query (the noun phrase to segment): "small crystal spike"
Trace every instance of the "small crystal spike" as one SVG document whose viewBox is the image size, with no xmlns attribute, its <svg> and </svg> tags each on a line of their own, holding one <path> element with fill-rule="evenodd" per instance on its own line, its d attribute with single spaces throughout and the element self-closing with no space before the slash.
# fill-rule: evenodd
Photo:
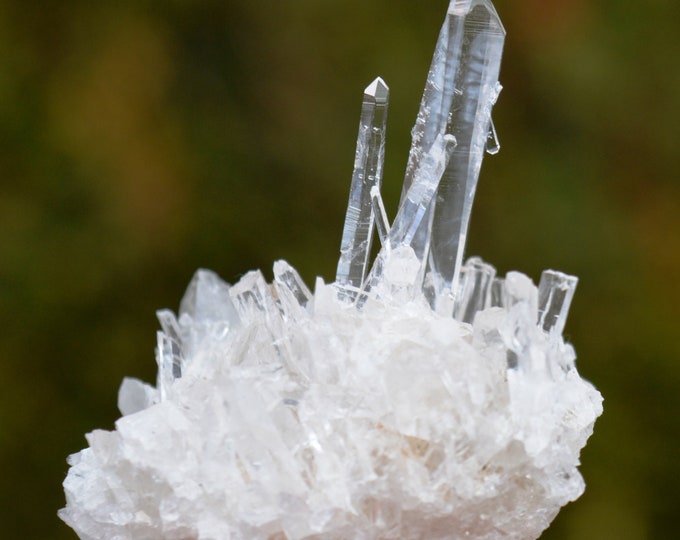
<svg viewBox="0 0 680 540">
<path fill-rule="evenodd" d="M 181 352 L 181 347 L 177 340 L 167 335 L 166 333 L 159 331 L 157 334 L 157 341 L 156 358 L 158 366 L 158 370 L 157 387 L 159 391 L 161 401 L 164 401 L 167 397 L 169 389 L 174 381 L 182 376 L 183 365 L 184 361 Z"/>
<path fill-rule="evenodd" d="M 288 291 L 301 307 L 305 307 L 313 295 L 296 270 L 284 260 L 279 260 L 274 263 L 273 271 L 274 273 L 274 282 L 280 292 L 282 290 Z"/>
<path fill-rule="evenodd" d="M 491 305 L 491 291 L 492 285 L 496 272 L 496 268 L 477 257 L 471 257 L 466 263 L 464 267 L 464 277 L 460 281 L 460 292 L 456 300 L 456 309 L 454 315 L 455 318 L 463 322 L 472 323 L 477 312 L 485 309 Z"/>
<path fill-rule="evenodd" d="M 384 246 L 387 241 L 388 235 L 389 235 L 390 227 L 382 198 L 379 190 L 377 186 L 373 186 L 371 190 L 371 195 L 373 207 L 375 221 L 381 243 Z"/>
<path fill-rule="evenodd" d="M 417 255 L 426 250 L 429 242 L 429 265 L 437 295 L 455 290 L 463 255 L 471 209 L 489 130 L 491 111 L 499 92 L 498 78 L 505 31 L 490 0 L 452 0 L 437 43 L 416 123 L 412 132 L 413 138 L 402 194 L 402 201 L 415 177 L 419 164 L 438 135 L 444 133 L 454 134 L 458 143 L 438 188 L 433 218 L 424 220 L 423 229 L 419 230 L 414 248 Z"/>
<path fill-rule="evenodd" d="M 577 277 L 568 275 L 554 270 L 546 270 L 542 274 L 538 289 L 538 324 L 547 332 L 555 332 L 560 335 L 563 332 L 569 310 L 578 281 Z"/>
<path fill-rule="evenodd" d="M 276 311 L 274 307 L 274 303 L 263 275 L 258 269 L 245 274 L 240 281 L 229 289 L 229 295 L 234 305 L 241 320 L 245 322 L 250 321 L 258 317 L 258 312 L 263 312 L 269 315 Z"/>
<path fill-rule="evenodd" d="M 389 89 L 381 78 L 377 78 L 365 90 L 356 151 L 353 177 L 341 244 L 341 253 L 337 268 L 336 281 L 339 285 L 348 285 L 353 288 L 360 288 L 364 282 L 367 271 L 374 225 L 374 213 L 371 195 L 371 188 L 380 186 L 382 178 L 384 156 L 386 123 L 389 97 Z"/>
<path fill-rule="evenodd" d="M 500 142 L 498 138 L 497 132 L 492 118 L 490 119 L 489 130 L 486 142 L 486 152 L 491 155 L 497 154 L 500 150 Z"/>
<path fill-rule="evenodd" d="M 223 322 L 233 327 L 239 324 L 238 314 L 229 296 L 230 286 L 215 273 L 205 269 L 198 269 L 194 275 L 187 290 L 180 303 L 179 316 L 181 322 L 183 317 L 191 317 L 193 322 L 208 323 Z"/>
</svg>

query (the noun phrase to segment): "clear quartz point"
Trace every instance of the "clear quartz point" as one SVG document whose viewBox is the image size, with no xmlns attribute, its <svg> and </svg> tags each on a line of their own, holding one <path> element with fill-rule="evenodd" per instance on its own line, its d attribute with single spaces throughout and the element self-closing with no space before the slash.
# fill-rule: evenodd
<svg viewBox="0 0 680 540">
<path fill-rule="evenodd" d="M 179 311 L 180 324 L 189 316 L 193 322 L 206 323 L 223 322 L 232 327 L 239 323 L 238 315 L 229 295 L 230 286 L 215 273 L 205 269 L 198 269 L 194 275 L 181 301 Z"/>
<path fill-rule="evenodd" d="M 156 358 L 158 366 L 157 388 L 158 388 L 161 402 L 167 399 L 169 390 L 175 380 L 181 377 L 184 365 L 184 361 L 179 342 L 160 330 L 157 334 L 157 339 Z"/>
<path fill-rule="evenodd" d="M 555 332 L 560 335 L 563 332 L 569 310 L 575 291 L 578 281 L 577 277 L 569 275 L 553 270 L 547 270 L 542 273 L 538 288 L 538 324 L 547 332 Z"/>
<path fill-rule="evenodd" d="M 273 299 L 263 275 L 258 269 L 245 274 L 240 281 L 229 289 L 229 294 L 234 305 L 241 320 L 246 321 L 250 321 L 258 318 L 261 311 L 270 316 L 274 312 Z"/>
<path fill-rule="evenodd" d="M 461 275 L 459 293 L 456 299 L 456 304 L 454 317 L 462 322 L 472 323 L 477 312 L 485 309 L 491 305 L 491 291 L 496 272 L 495 268 L 478 257 L 473 257 L 468 259 L 464 267 L 464 271 Z"/>
<path fill-rule="evenodd" d="M 284 260 L 279 260 L 274 263 L 273 271 L 274 273 L 274 285 L 280 298 L 284 297 L 288 300 L 294 300 L 300 307 L 305 308 L 309 302 L 313 295 L 296 270 Z"/>
<path fill-rule="evenodd" d="M 500 150 L 501 145 L 500 144 L 495 126 L 492 118 L 491 117 L 489 127 L 489 131 L 487 135 L 486 146 L 486 152 L 491 155 L 497 154 Z"/>
<path fill-rule="evenodd" d="M 365 89 L 356 150 L 353 176 L 341 243 L 341 254 L 337 265 L 336 282 L 339 286 L 348 285 L 347 294 L 351 288 L 361 288 L 366 277 L 375 220 L 371 192 L 372 187 L 379 188 L 381 184 L 384 158 L 386 125 L 389 97 L 389 89 L 381 78 L 377 78 Z"/>
<path fill-rule="evenodd" d="M 434 212 L 433 218 L 424 220 L 413 247 L 419 257 L 429 249 L 429 264 L 436 295 L 457 289 L 456 283 L 460 271 L 473 199 L 490 128 L 491 110 L 500 90 L 498 80 L 505 30 L 490 0 L 452 0 L 437 43 L 416 123 L 412 132 L 412 142 L 402 195 L 402 200 L 413 182 L 420 163 L 438 135 L 443 133 L 454 134 L 458 144 L 445 171 L 438 189 L 436 200 L 429 212 Z"/>
</svg>

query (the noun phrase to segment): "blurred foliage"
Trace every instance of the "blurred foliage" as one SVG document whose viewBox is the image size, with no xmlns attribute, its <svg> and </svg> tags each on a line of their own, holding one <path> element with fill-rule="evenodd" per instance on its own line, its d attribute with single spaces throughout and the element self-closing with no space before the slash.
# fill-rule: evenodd
<svg viewBox="0 0 680 540">
<path fill-rule="evenodd" d="M 269 276 L 273 260 L 286 257 L 311 284 L 315 275 L 333 278 L 351 171 L 362 88 L 379 73 L 392 88 L 384 198 L 394 216 L 413 121 L 447 0 L 290 0 L 286 2 L 215 0 L 21 2 L 0 0 L 0 453 L 3 472 L 0 518 L 5 538 L 48 539 L 75 538 L 54 514 L 64 503 L 61 483 L 67 469 L 64 457 L 84 447 L 84 432 L 114 426 L 117 387 L 125 374 L 154 381 L 155 309 L 176 306 L 195 268 L 210 267 L 230 281 L 258 266 Z M 516 268 L 536 278 L 549 266 L 581 277 L 567 331 L 579 354 L 581 372 L 605 394 L 605 411 L 582 458 L 588 491 L 559 515 L 544 539 L 675 539 L 680 464 L 678 458 L 680 403 L 680 200 L 678 138 L 680 80 L 677 59 L 679 9 L 673 0 L 497 0 L 497 7 L 509 33 L 501 78 L 505 88 L 493 113 L 504 149 L 484 162 L 467 251 L 494 263 L 501 273 Z"/>
</svg>

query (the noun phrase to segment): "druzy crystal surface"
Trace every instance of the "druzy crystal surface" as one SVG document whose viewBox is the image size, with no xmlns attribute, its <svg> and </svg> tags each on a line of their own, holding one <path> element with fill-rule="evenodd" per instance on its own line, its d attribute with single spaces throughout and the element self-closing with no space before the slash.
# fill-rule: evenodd
<svg viewBox="0 0 680 540">
<path fill-rule="evenodd" d="M 536 539 L 564 505 L 580 496 L 585 486 L 578 469 L 579 455 L 602 411 L 602 396 L 576 372 L 574 349 L 561 337 L 578 279 L 554 270 L 544 271 L 538 286 L 518 271 L 499 277 L 494 267 L 476 256 L 461 264 L 471 206 L 484 152 L 499 151 L 490 114 L 499 92 L 498 76 L 504 30 L 490 1 L 454 0 L 450 4 L 435 52 L 416 125 L 400 204 L 391 224 L 381 194 L 389 89 L 379 77 L 365 89 L 353 174 L 335 282 L 326 283 L 318 277 L 312 292 L 289 263 L 276 261 L 271 284 L 256 270 L 231 286 L 210 270 L 196 272 L 177 311 L 160 310 L 156 354 L 158 375 L 155 387 L 128 377 L 119 390 L 120 417 L 114 431 L 95 431 L 87 435 L 89 447 L 68 458 L 71 468 L 64 484 L 68 504 L 59 514 L 83 539 L 236 539 L 240 540 L 407 539 Z M 371 262 L 371 242 L 376 235 L 381 246 Z"/>
</svg>

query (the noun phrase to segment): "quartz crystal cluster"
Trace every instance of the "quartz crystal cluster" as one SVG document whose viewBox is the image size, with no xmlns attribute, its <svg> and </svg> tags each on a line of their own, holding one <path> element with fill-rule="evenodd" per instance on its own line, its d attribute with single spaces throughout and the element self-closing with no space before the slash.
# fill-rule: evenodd
<svg viewBox="0 0 680 540">
<path fill-rule="evenodd" d="M 484 152 L 499 150 L 490 113 L 500 90 L 498 75 L 505 32 L 490 0 L 452 0 L 438 41 L 416 125 L 399 209 L 390 225 L 380 194 L 389 90 L 378 78 L 365 91 L 350 195 L 335 283 L 317 279 L 313 294 L 289 263 L 276 261 L 271 284 L 256 270 L 231 286 L 208 269 L 196 272 L 177 313 L 160 310 L 157 348 L 158 376 L 156 387 L 125 378 L 119 393 L 120 418 L 114 431 L 94 431 L 86 436 L 90 447 L 68 458 L 71 468 L 64 484 L 68 503 L 59 515 L 84 539 L 214 539 L 219 540 L 537 538 L 564 505 L 580 496 L 585 484 L 577 469 L 580 453 L 602 409 L 600 394 L 577 374 L 574 349 L 561 338 L 577 279 L 553 270 L 544 272 L 537 288 L 527 276 L 513 271 L 500 278 L 493 267 L 475 256 L 462 263 L 470 210 Z M 376 235 L 382 244 L 371 262 L 371 240 Z"/>
</svg>

